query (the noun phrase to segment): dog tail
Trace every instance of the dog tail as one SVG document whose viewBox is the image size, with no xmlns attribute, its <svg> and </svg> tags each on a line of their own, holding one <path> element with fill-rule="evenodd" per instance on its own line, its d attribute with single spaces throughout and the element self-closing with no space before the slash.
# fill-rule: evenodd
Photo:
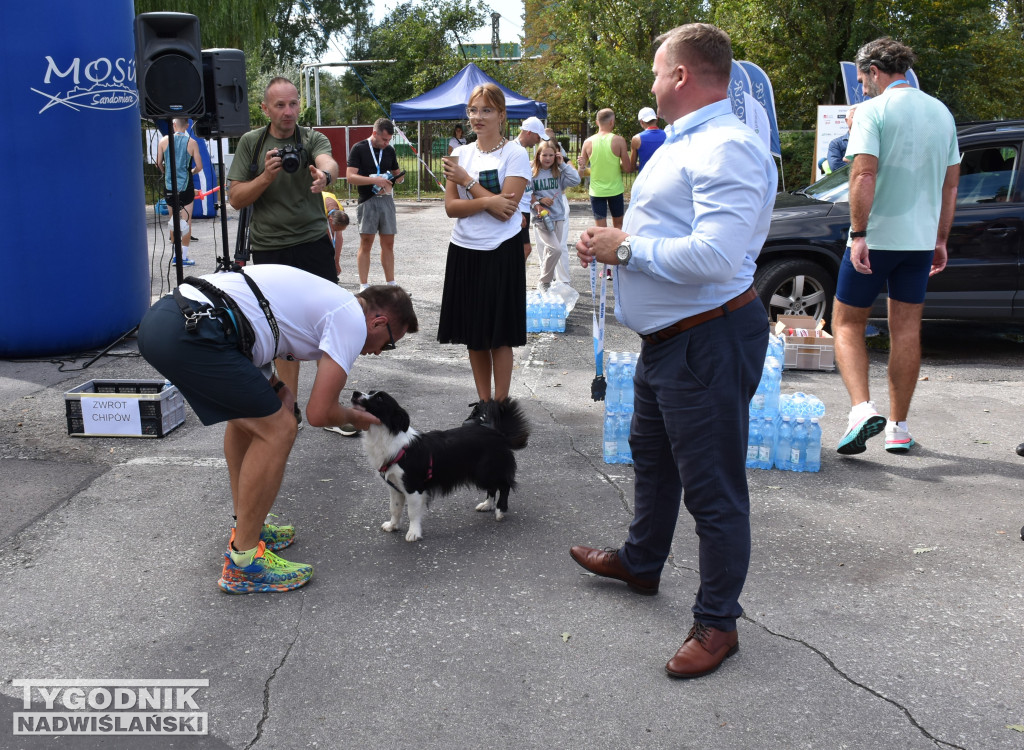
<svg viewBox="0 0 1024 750">
<path fill-rule="evenodd" d="M 487 405 L 486 421 L 505 437 L 510 447 L 516 451 L 527 446 L 529 435 L 529 424 L 518 402 L 510 397 L 501 401 L 491 400 Z"/>
</svg>

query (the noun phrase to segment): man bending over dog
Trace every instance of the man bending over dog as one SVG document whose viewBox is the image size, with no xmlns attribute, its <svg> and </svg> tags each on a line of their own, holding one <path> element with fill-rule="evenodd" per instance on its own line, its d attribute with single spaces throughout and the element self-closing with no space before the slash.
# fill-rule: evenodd
<svg viewBox="0 0 1024 750">
<path fill-rule="evenodd" d="M 315 426 L 340 426 L 349 422 L 362 430 L 380 421 L 366 412 L 340 404 L 338 399 L 357 356 L 394 349 L 396 341 L 419 328 L 409 295 L 399 286 L 372 286 L 355 296 L 336 284 L 291 266 L 264 264 L 233 272 L 188 278 L 174 293 L 159 300 L 145 315 L 138 332 L 139 351 L 146 360 L 179 389 L 205 426 L 227 421 L 224 440 L 236 524 L 231 533 L 219 586 L 229 593 L 288 591 L 306 584 L 312 578 L 313 566 L 286 561 L 273 553 L 294 542 L 294 527 L 265 524 L 281 485 L 287 460 L 297 433 L 293 393 L 271 370 L 275 358 L 319 362 L 307 409 L 308 422 Z"/>
</svg>

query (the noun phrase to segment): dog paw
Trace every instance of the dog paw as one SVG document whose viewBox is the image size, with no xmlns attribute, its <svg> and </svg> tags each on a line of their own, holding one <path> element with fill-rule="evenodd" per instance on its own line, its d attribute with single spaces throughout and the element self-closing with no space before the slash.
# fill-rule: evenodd
<svg viewBox="0 0 1024 750">
<path fill-rule="evenodd" d="M 406 542 L 414 542 L 422 539 L 422 531 L 410 528 L 405 537 Z"/>
<path fill-rule="evenodd" d="M 387 532 L 395 532 L 398 528 L 398 524 L 393 522 L 389 520 L 385 522 L 381 525 L 381 529 Z"/>
<path fill-rule="evenodd" d="M 504 512 L 498 509 L 495 509 L 495 520 L 498 521 L 502 521 L 505 516 Z"/>
<path fill-rule="evenodd" d="M 475 510 L 479 512 L 485 512 L 490 511 L 495 509 L 495 506 L 492 500 L 488 499 L 480 503 L 476 506 Z"/>
</svg>

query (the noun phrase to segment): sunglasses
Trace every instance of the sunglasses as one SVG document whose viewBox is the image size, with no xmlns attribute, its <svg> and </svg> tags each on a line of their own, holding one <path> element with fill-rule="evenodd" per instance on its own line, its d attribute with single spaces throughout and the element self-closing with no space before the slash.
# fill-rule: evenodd
<svg viewBox="0 0 1024 750">
<path fill-rule="evenodd" d="M 395 350 L 396 346 L 394 337 L 392 332 L 390 328 L 389 322 L 385 322 L 386 327 L 389 337 L 389 342 L 382 346 L 382 351 L 388 351 Z"/>
</svg>

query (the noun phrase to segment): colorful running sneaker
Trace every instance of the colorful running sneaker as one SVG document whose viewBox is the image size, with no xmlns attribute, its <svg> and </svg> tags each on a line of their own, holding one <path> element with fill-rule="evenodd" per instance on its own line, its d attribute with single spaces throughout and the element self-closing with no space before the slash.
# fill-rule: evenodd
<svg viewBox="0 0 1024 750">
<path fill-rule="evenodd" d="M 313 566 L 286 561 L 266 549 L 266 545 L 261 541 L 256 554 L 251 564 L 243 568 L 234 564 L 229 552 L 225 552 L 225 563 L 218 584 L 224 591 L 234 594 L 281 592 L 299 588 L 311 580 L 313 573 Z"/>
<path fill-rule="evenodd" d="M 885 450 L 892 453 L 906 453 L 916 444 L 908 429 L 900 428 L 898 423 L 894 422 L 888 422 L 885 428 Z"/>
<path fill-rule="evenodd" d="M 279 551 L 291 545 L 295 539 L 295 528 L 291 525 L 277 525 L 265 523 L 261 529 L 260 540 L 265 543 L 267 549 L 273 551 Z"/>
<path fill-rule="evenodd" d="M 883 431 L 887 422 L 886 418 L 878 414 L 872 402 L 866 402 L 865 406 L 860 404 L 852 409 L 849 418 L 848 429 L 840 441 L 836 449 L 839 454 L 848 455 L 859 454 L 866 450 L 865 444 L 868 439 Z"/>
</svg>

